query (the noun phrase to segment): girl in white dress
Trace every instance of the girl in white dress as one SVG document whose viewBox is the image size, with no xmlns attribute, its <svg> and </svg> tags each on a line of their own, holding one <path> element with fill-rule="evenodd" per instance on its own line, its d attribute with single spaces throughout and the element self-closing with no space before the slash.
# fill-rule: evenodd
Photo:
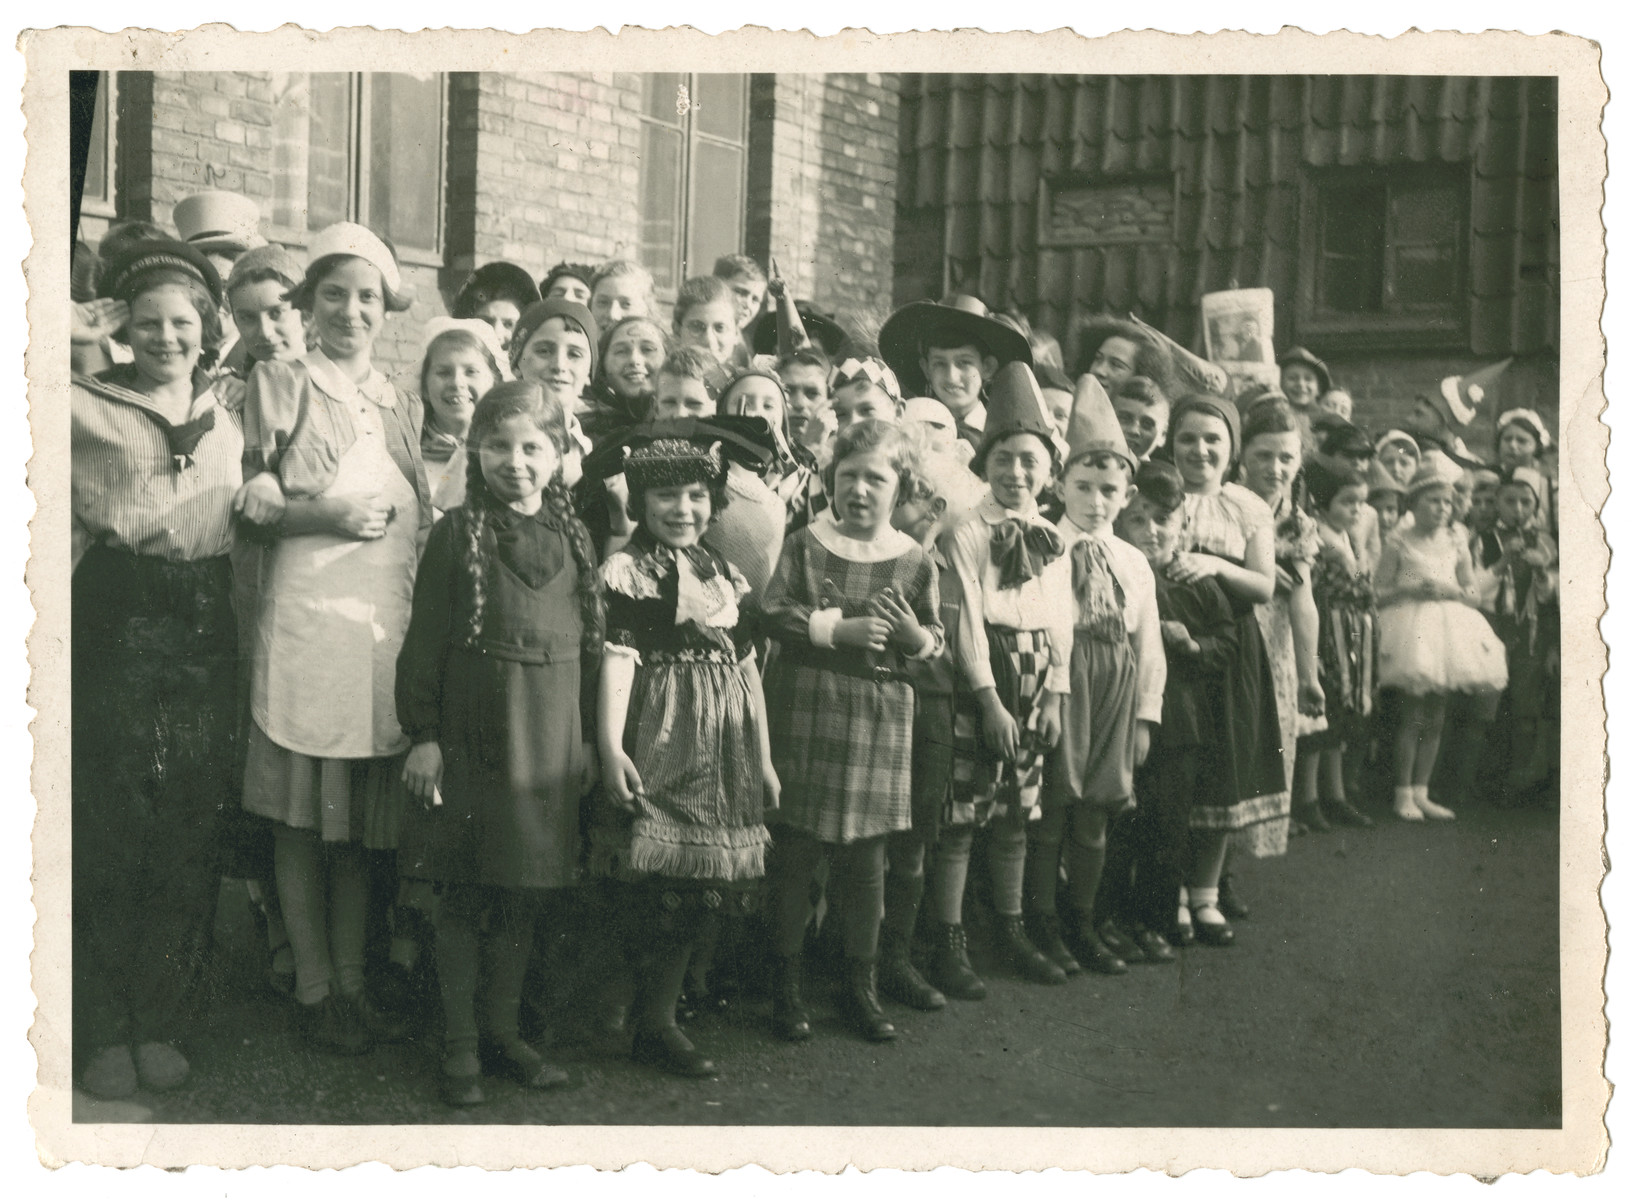
<svg viewBox="0 0 1632 1200">
<path fill-rule="evenodd" d="M 1430 800 L 1427 787 L 1438 755 L 1448 693 L 1500 691 L 1508 684 L 1504 646 L 1480 611 L 1468 544 L 1451 529 L 1452 489 L 1461 470 L 1438 450 L 1425 455 L 1404 495 L 1411 522 L 1402 521 L 1385 543 L 1375 577 L 1379 614 L 1379 683 L 1405 693 L 1395 741 L 1395 812 L 1402 820 L 1453 819 L 1455 812 Z"/>
</svg>

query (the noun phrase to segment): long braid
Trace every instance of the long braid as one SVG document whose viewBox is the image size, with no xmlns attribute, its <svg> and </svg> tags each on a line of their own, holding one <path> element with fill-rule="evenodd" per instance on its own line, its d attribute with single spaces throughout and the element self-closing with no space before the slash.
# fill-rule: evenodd
<svg viewBox="0 0 1632 1200">
<path fill-rule="evenodd" d="M 485 601 L 486 562 L 483 547 L 488 520 L 488 512 L 494 501 L 481 471 L 479 454 L 472 452 L 468 455 L 466 497 L 462 511 L 465 536 L 464 554 L 466 573 L 471 591 L 471 614 L 464 641 L 465 648 L 476 649 L 483 628 Z"/>
<path fill-rule="evenodd" d="M 573 511 L 570 493 L 559 472 L 544 490 L 543 497 L 552 519 L 567 538 L 577 570 L 581 620 L 583 652 L 592 658 L 600 655 L 605 636 L 604 602 L 596 557 L 588 530 Z"/>
</svg>

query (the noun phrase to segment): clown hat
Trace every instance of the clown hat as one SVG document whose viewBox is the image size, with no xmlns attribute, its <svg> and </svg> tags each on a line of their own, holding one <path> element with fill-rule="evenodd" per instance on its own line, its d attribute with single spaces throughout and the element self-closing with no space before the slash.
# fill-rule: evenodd
<svg viewBox="0 0 1632 1200">
<path fill-rule="evenodd" d="M 1033 434 L 1051 445 L 1055 434 L 1040 387 L 1029 365 L 1023 362 L 1012 362 L 999 370 L 988 385 L 987 414 L 984 439 L 977 460 L 982 462 L 989 448 L 1004 438 L 1021 433 Z"/>
<path fill-rule="evenodd" d="M 1032 353 L 1026 336 L 1014 327 L 995 318 L 978 297 L 955 292 L 938 301 L 915 301 L 894 311 L 879 331 L 879 354 L 890 365 L 908 392 L 914 395 L 929 394 L 929 386 L 921 367 L 925 345 L 932 340 L 956 344 L 972 344 L 996 359 L 1000 367 L 1012 363 L 1032 364 Z"/>
<path fill-rule="evenodd" d="M 1488 365 L 1466 375 L 1451 376 L 1442 379 L 1437 393 L 1431 395 L 1430 400 L 1452 427 L 1467 428 L 1483 410 L 1488 395 L 1514 359 L 1510 357 L 1497 363 Z"/>
<path fill-rule="evenodd" d="M 1129 466 L 1130 471 L 1136 471 L 1139 464 L 1128 448 L 1123 431 L 1107 394 L 1097 378 L 1090 374 L 1084 374 L 1076 385 L 1074 399 L 1065 434 L 1068 451 L 1068 462 L 1087 454 L 1110 453 L 1122 458 Z"/>
</svg>

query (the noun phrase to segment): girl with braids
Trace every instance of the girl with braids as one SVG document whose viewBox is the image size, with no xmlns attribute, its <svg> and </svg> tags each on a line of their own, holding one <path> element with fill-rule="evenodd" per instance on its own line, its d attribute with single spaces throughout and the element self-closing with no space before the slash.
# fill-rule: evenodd
<svg viewBox="0 0 1632 1200">
<path fill-rule="evenodd" d="M 465 505 L 444 517 L 431 532 L 414 593 L 412 616 L 397 667 L 397 710 L 411 746 L 402 779 L 421 806 L 409 806 L 398 863 L 403 874 L 443 885 L 436 947 L 446 1029 L 441 1092 L 450 1105 L 475 1105 L 483 1100 L 476 1010 L 478 948 L 486 926 L 488 971 L 481 1027 L 491 1063 L 533 1089 L 558 1086 L 568 1078 L 519 1036 L 519 1009 L 541 891 L 571 886 L 576 881 L 580 795 L 595 769 L 587 715 L 605 632 L 597 565 L 587 532 L 574 515 L 562 473 L 566 425 L 559 401 L 534 382 L 501 383 L 480 400 L 472 419 Z"/>
</svg>

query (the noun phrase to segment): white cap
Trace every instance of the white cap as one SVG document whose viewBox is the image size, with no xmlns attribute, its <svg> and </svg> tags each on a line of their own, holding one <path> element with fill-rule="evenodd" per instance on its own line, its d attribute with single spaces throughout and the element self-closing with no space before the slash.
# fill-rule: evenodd
<svg viewBox="0 0 1632 1200">
<path fill-rule="evenodd" d="M 350 222 L 340 222 L 328 226 L 313 236 L 308 248 L 309 260 L 313 265 L 327 256 L 346 255 L 362 258 L 380 271 L 384 285 L 392 294 L 399 294 L 402 289 L 400 272 L 394 256 L 382 239 L 362 225 Z"/>
<path fill-rule="evenodd" d="M 267 245 L 259 230 L 260 213 L 255 201 L 238 193 L 217 190 L 195 193 L 178 202 L 173 209 L 172 218 L 181 239 L 200 250 L 229 249 L 241 252 Z"/>
<path fill-rule="evenodd" d="M 944 431 L 956 431 L 956 422 L 954 416 L 944 403 L 933 397 L 914 397 L 905 401 L 902 416 L 903 421 L 919 421 Z"/>
</svg>

